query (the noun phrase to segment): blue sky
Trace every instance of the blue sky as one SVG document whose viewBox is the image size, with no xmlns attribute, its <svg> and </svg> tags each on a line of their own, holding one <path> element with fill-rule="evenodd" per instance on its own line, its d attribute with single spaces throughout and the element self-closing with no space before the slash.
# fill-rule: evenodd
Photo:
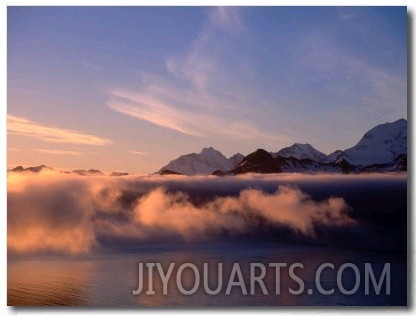
<svg viewBox="0 0 416 316">
<path fill-rule="evenodd" d="M 308 143 L 326 153 L 353 146 L 367 130 L 378 124 L 407 117 L 407 11 L 404 7 L 130 7 L 8 7 L 8 166 L 44 164 L 59 168 L 97 168 L 110 171 L 153 172 L 181 154 L 200 151 L 202 147 L 213 146 L 228 155 L 238 152 L 247 154 L 259 148 L 276 151 L 295 142 Z"/>
</svg>

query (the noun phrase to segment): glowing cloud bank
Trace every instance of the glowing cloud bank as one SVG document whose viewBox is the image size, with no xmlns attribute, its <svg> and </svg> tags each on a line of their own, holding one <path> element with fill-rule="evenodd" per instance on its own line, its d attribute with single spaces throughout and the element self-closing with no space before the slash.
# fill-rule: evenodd
<svg viewBox="0 0 416 316">
<path fill-rule="evenodd" d="M 78 254 L 97 250 L 108 244 L 116 245 L 131 244 L 136 245 L 160 242 L 195 242 L 223 238 L 234 238 L 266 235 L 273 240 L 300 240 L 304 242 L 326 242 L 335 234 L 344 234 L 349 238 L 362 233 L 362 224 L 350 216 L 351 208 L 342 197 L 330 197 L 317 201 L 290 182 L 277 184 L 272 192 L 266 192 L 259 187 L 246 185 L 232 194 L 209 193 L 210 189 L 223 185 L 225 189 L 245 181 L 257 182 L 260 176 L 249 176 L 224 179 L 212 177 L 182 177 L 130 176 L 118 178 L 81 176 L 46 172 L 35 175 L 8 173 L 8 249 L 10 253 L 33 253 L 44 252 Z M 335 177 L 308 176 L 314 181 L 327 182 Z M 190 188 L 197 188 L 203 193 L 199 196 Z M 289 177 L 282 175 L 281 179 L 296 179 L 297 175 Z M 262 181 L 272 181 L 271 176 L 265 176 Z"/>
</svg>

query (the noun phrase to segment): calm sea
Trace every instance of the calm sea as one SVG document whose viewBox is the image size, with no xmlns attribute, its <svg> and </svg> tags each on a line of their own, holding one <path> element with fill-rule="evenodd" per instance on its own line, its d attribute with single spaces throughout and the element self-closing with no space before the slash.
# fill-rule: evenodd
<svg viewBox="0 0 416 316">
<path fill-rule="evenodd" d="M 131 249 L 130 253 L 110 253 L 81 258 L 32 257 L 9 259 L 8 266 L 8 305 L 18 306 L 49 305 L 96 306 L 195 306 L 284 305 L 301 306 L 310 305 L 323 306 L 362 305 L 407 305 L 407 272 L 406 255 L 402 253 L 346 250 L 317 246 L 270 244 L 262 242 L 237 242 L 207 243 L 177 247 L 157 247 L 138 249 Z M 139 262 L 161 262 L 167 272 L 168 263 L 173 262 L 178 266 L 187 262 L 195 264 L 202 274 L 202 263 L 209 263 L 209 277 L 215 280 L 211 289 L 216 288 L 216 271 L 218 262 L 222 262 L 224 270 L 222 291 L 217 295 L 206 295 L 202 282 L 196 294 L 185 296 L 177 289 L 175 268 L 169 283 L 167 296 L 162 294 L 162 285 L 155 272 L 154 277 L 155 295 L 146 295 L 148 275 L 144 268 L 145 287 L 141 294 L 133 296 L 132 291 L 138 288 Z M 305 281 L 305 289 L 315 289 L 311 296 L 305 291 L 300 295 L 289 294 L 288 288 L 298 289 L 300 287 L 288 277 L 287 269 L 281 270 L 280 295 L 275 295 L 275 270 L 267 269 L 265 282 L 268 295 L 263 295 L 258 286 L 254 295 L 250 295 L 250 263 L 285 263 L 289 265 L 298 262 L 302 263 L 304 268 L 295 272 Z M 391 263 L 391 293 L 387 296 L 384 285 L 379 295 L 372 291 L 366 296 L 364 289 L 364 263 L 371 263 L 375 276 L 379 277 L 386 262 Z M 354 295 L 343 295 L 337 287 L 336 272 L 343 263 L 353 263 L 360 269 L 361 281 L 359 289 Z M 231 268 L 236 261 L 240 264 L 248 295 L 244 295 L 239 287 L 234 287 L 230 295 L 225 295 Z M 334 263 L 335 270 L 328 269 L 321 277 L 322 285 L 325 289 L 336 288 L 333 295 L 324 295 L 317 292 L 314 279 L 317 268 L 324 262 Z M 190 290 L 194 283 L 193 274 L 183 273 L 183 287 Z M 351 271 L 345 269 L 343 285 L 346 289 L 353 289 Z"/>
</svg>

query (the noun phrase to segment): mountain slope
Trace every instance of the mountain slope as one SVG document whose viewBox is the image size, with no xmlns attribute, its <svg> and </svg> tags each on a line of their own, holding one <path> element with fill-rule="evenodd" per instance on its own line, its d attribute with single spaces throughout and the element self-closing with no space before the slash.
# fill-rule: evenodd
<svg viewBox="0 0 416 316">
<path fill-rule="evenodd" d="M 203 174 L 207 175 L 212 173 L 217 170 L 224 172 L 230 170 L 239 162 L 244 158 L 242 154 L 235 154 L 229 159 L 224 156 L 221 152 L 211 147 L 207 148 L 203 148 L 199 154 L 195 153 L 183 155 L 171 161 L 157 172 L 159 174 L 175 174 L 194 175 Z"/>
<path fill-rule="evenodd" d="M 244 159 L 244 155 L 241 154 L 241 153 L 237 153 L 235 154 L 229 158 L 229 159 L 233 166 L 237 165 L 238 164 Z"/>
<path fill-rule="evenodd" d="M 275 160 L 270 153 L 263 149 L 259 149 L 245 157 L 242 161 L 233 168 L 230 172 L 234 174 L 239 174 L 252 172 L 255 173 L 274 173 L 281 172 L 280 168 L 277 165 Z"/>
<path fill-rule="evenodd" d="M 390 163 L 400 155 L 407 155 L 407 121 L 403 119 L 400 119 L 391 123 L 386 123 L 378 125 L 367 132 L 356 145 L 343 151 L 337 151 L 327 156 L 327 161 L 331 162 L 341 158 L 345 159 L 350 163 L 356 165 L 366 166 L 378 164 L 386 164 Z"/>
<path fill-rule="evenodd" d="M 292 145 L 293 146 L 283 148 L 277 152 L 272 154 L 273 158 L 280 157 L 286 157 L 284 158 L 293 157 L 299 159 L 310 159 L 316 161 L 322 161 L 326 158 L 325 154 L 315 149 L 312 145 L 308 144 L 304 144 L 296 143 Z"/>
</svg>

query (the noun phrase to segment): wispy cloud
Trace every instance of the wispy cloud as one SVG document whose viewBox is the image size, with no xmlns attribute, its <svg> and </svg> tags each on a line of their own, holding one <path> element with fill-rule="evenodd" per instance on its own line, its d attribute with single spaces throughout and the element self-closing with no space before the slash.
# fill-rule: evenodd
<svg viewBox="0 0 416 316">
<path fill-rule="evenodd" d="M 246 33 L 239 9 L 227 7 L 210 8 L 205 22 L 194 40 L 182 54 L 167 57 L 165 61 L 167 76 L 145 73 L 139 89 L 135 91 L 120 89 L 109 89 L 108 107 L 118 112 L 189 136 L 202 137 L 214 136 L 237 140 L 253 140 L 277 142 L 285 138 L 285 133 L 274 134 L 266 131 L 254 123 L 247 114 L 252 109 L 252 102 L 248 87 L 242 89 L 241 76 L 235 73 L 230 74 L 226 66 L 230 56 L 239 56 L 233 45 L 234 41 Z M 240 67 L 236 67 L 240 70 L 249 66 L 245 63 Z"/>
<path fill-rule="evenodd" d="M 100 146 L 112 143 L 112 141 L 107 139 L 88 134 L 85 134 L 79 131 L 60 128 L 45 125 L 23 118 L 11 115 L 7 115 L 7 130 L 9 134 L 18 135 L 28 137 L 32 137 L 50 142 L 59 143 L 66 143 L 86 145 L 98 145 Z"/>
<path fill-rule="evenodd" d="M 117 90 L 110 93 L 111 97 L 107 105 L 112 109 L 123 114 L 143 120 L 165 128 L 171 129 L 190 136 L 204 137 L 208 136 L 229 137 L 235 139 L 257 139 L 278 140 L 282 136 L 274 135 L 270 135 L 260 130 L 249 122 L 240 119 L 236 120 L 231 117 L 221 117 L 210 113 L 209 109 L 205 109 L 204 107 L 190 108 L 186 111 L 164 101 L 160 95 L 149 95 L 144 92 L 134 93 L 127 91 Z M 176 98 L 180 99 L 181 95 L 180 90 Z"/>
<path fill-rule="evenodd" d="M 216 78 L 221 77 L 223 70 L 218 60 L 230 49 L 230 37 L 236 37 L 244 30 L 243 23 L 237 8 L 227 7 L 216 7 L 211 10 L 208 15 L 208 21 L 199 33 L 185 54 L 180 56 L 174 56 L 167 58 L 166 63 L 167 68 L 170 73 L 180 79 L 190 81 L 194 89 L 205 91 L 212 84 L 216 82 Z"/>
<path fill-rule="evenodd" d="M 137 151 L 129 151 L 129 153 L 139 155 L 150 155 L 150 154 L 149 152 Z"/>
<path fill-rule="evenodd" d="M 210 12 L 209 16 L 211 24 L 214 27 L 221 28 L 222 30 L 235 31 L 241 31 L 244 27 L 239 13 L 239 9 L 235 7 L 227 7 L 222 6 L 216 7 Z"/>
<path fill-rule="evenodd" d="M 60 150 L 40 149 L 42 148 L 32 148 L 32 150 L 37 151 L 43 153 L 57 155 L 83 155 L 83 153 L 74 151 Z"/>
<path fill-rule="evenodd" d="M 153 96 L 140 93 L 138 94 L 134 94 L 124 91 L 112 91 L 111 93 L 112 99 L 108 102 L 108 106 L 112 109 L 118 112 L 146 121 L 150 122 L 156 125 L 171 129 L 189 135 L 197 136 L 199 135 L 192 125 L 192 115 L 179 109 L 176 109 Z"/>
</svg>

